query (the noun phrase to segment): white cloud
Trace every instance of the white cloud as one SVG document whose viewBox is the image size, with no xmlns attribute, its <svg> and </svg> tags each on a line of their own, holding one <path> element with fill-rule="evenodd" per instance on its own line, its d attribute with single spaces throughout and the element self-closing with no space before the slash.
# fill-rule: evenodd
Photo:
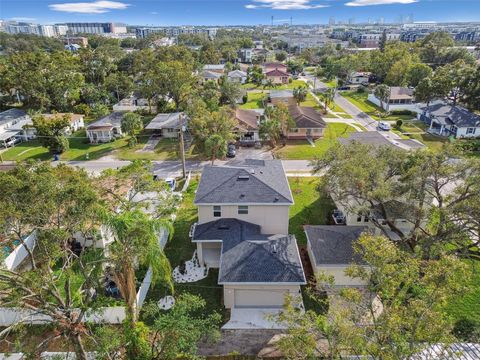
<svg viewBox="0 0 480 360">
<path fill-rule="evenodd" d="M 420 0 L 353 0 L 346 3 L 344 4 L 347 6 L 357 7 L 362 6 L 380 5 L 395 4 L 406 4 L 415 3 L 419 1 Z"/>
<path fill-rule="evenodd" d="M 121 10 L 125 9 L 130 5 L 120 2 L 116 1 L 112 1 L 100 0 L 102 1 L 86 2 L 68 3 L 50 4 L 49 8 L 56 11 L 75 13 L 100 14 L 108 12 L 111 10 Z"/>
<path fill-rule="evenodd" d="M 150 14 L 155 15 L 159 14 L 157 13 L 159 12 L 153 11 L 151 12 L 150 13 Z"/>
<path fill-rule="evenodd" d="M 312 3 L 312 0 L 253 0 L 254 3 L 245 5 L 246 9 L 269 8 L 279 10 L 300 10 L 320 8 L 328 7 L 328 5 L 324 5 Z"/>
</svg>

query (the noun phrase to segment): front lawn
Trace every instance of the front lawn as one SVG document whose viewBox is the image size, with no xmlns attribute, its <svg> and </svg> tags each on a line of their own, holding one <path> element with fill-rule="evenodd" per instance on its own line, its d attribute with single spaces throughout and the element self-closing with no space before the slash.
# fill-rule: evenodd
<svg viewBox="0 0 480 360">
<path fill-rule="evenodd" d="M 248 92 L 247 95 L 247 102 L 243 104 L 240 105 L 240 108 L 247 109 L 255 109 L 264 108 L 264 104 L 268 95 L 267 92 Z"/>
<path fill-rule="evenodd" d="M 361 110 L 376 120 L 379 120 L 380 114 L 384 112 L 383 109 L 368 101 L 368 93 L 364 92 L 350 91 L 341 92 L 341 95 Z"/>
<path fill-rule="evenodd" d="M 294 201 L 294 205 L 290 207 L 289 216 L 290 216 L 289 227 L 289 233 L 294 234 L 299 246 L 306 245 L 306 237 L 302 227 L 305 225 L 324 225 L 330 223 L 330 216 L 335 207 L 333 201 L 326 191 L 322 186 L 322 179 L 318 177 L 290 177 L 288 178 Z"/>
<path fill-rule="evenodd" d="M 183 193 L 183 200 L 177 212 L 177 216 L 173 225 L 174 229 L 173 237 L 166 245 L 164 251 L 170 262 L 172 269 L 179 265 L 183 261 L 190 260 L 196 248 L 189 237 L 189 231 L 191 226 L 197 219 L 197 208 L 194 206 L 193 201 L 198 183 L 198 177 L 193 177 L 187 191 Z M 175 296 L 185 292 L 200 296 L 206 300 L 206 307 L 204 310 L 205 315 L 210 314 L 216 311 L 225 317 L 225 309 L 222 303 L 223 292 L 222 287 L 218 285 L 218 270 L 209 270 L 208 278 L 192 283 L 174 284 L 175 290 Z M 167 295 L 167 290 L 160 286 L 150 288 L 147 296 L 146 301 L 158 302 L 159 299 Z"/>
<path fill-rule="evenodd" d="M 253 83 L 248 83 L 242 84 L 242 88 L 247 89 L 269 90 L 277 90 L 292 89 L 300 87 L 307 87 L 307 85 L 305 81 L 296 79 L 298 80 L 291 80 L 293 81 L 286 84 L 278 85 L 272 87 L 260 85 L 257 85 Z"/>
<path fill-rule="evenodd" d="M 442 137 L 428 133 L 424 133 L 422 134 L 413 134 L 405 135 L 409 138 L 415 139 L 421 142 L 426 145 L 429 149 L 431 149 L 435 151 L 439 151 L 443 146 L 443 145 L 449 141 L 447 138 Z"/>
<path fill-rule="evenodd" d="M 305 101 L 304 101 L 300 103 L 300 106 L 309 107 L 313 107 L 317 109 L 318 110 L 323 110 L 323 108 L 314 98 L 311 94 L 312 93 L 308 92 L 306 97 Z"/>
<path fill-rule="evenodd" d="M 288 140 L 285 146 L 279 146 L 274 151 L 275 157 L 284 160 L 311 160 L 321 156 L 332 146 L 336 144 L 338 137 L 348 137 L 349 133 L 357 131 L 352 126 L 342 123 L 327 123 L 327 127 L 325 130 L 323 137 L 315 141 L 315 148 L 306 140 Z"/>
</svg>

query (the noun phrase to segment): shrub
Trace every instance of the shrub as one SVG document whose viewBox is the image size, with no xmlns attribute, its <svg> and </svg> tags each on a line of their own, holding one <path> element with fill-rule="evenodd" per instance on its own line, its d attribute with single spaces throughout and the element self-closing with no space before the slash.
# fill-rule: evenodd
<svg viewBox="0 0 480 360">
<path fill-rule="evenodd" d="M 476 342 L 480 341 L 480 322 L 473 320 L 464 318 L 457 321 L 454 326 L 453 333 L 458 339 L 463 341 L 470 342 Z"/>
<path fill-rule="evenodd" d="M 290 76 L 289 81 L 290 84 L 291 82 L 292 84 L 293 80 Z"/>
<path fill-rule="evenodd" d="M 366 92 L 366 88 L 363 86 L 359 86 L 356 91 L 358 93 L 364 93 Z"/>
<path fill-rule="evenodd" d="M 393 110 L 392 109 L 391 114 L 396 115 L 409 115 L 416 116 L 416 113 L 412 111 L 408 110 Z"/>
<path fill-rule="evenodd" d="M 400 119 L 396 121 L 396 127 L 399 129 L 402 127 L 403 123 L 404 122 Z"/>
<path fill-rule="evenodd" d="M 242 98 L 243 104 L 244 104 L 248 102 L 248 95 L 246 94 L 245 95 L 244 94 Z"/>
</svg>

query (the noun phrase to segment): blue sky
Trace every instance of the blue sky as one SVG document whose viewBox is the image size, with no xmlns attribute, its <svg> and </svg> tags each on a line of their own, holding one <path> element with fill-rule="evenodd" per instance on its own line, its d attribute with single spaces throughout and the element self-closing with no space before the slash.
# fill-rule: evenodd
<svg viewBox="0 0 480 360">
<path fill-rule="evenodd" d="M 12 19 L 42 23 L 65 22 L 91 22 L 95 21 L 124 22 L 130 24 L 153 25 L 180 25 L 184 24 L 201 25 L 270 24 L 272 14 L 276 22 L 286 22 L 292 16 L 294 24 L 306 24 L 327 23 L 331 16 L 344 21 L 354 17 L 357 22 L 384 17 L 387 22 L 395 21 L 400 15 L 414 14 L 415 21 L 480 21 L 480 0 L 92 0 L 0 0 L 0 19 Z"/>
</svg>

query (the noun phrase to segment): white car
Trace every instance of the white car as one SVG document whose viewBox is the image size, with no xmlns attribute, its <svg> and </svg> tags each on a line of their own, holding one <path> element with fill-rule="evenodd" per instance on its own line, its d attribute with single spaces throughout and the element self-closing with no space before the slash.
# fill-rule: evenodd
<svg viewBox="0 0 480 360">
<path fill-rule="evenodd" d="M 378 129 L 381 130 L 386 131 L 390 131 L 391 129 L 391 128 L 390 124 L 386 122 L 380 121 L 378 124 Z"/>
</svg>

